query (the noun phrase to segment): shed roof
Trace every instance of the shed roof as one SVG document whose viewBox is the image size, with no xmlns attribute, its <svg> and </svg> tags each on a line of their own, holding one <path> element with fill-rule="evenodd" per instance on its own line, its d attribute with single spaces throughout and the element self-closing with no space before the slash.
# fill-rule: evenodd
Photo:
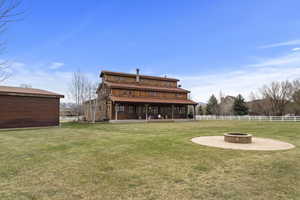
<svg viewBox="0 0 300 200">
<path fill-rule="evenodd" d="M 175 87 L 163 87 L 153 86 L 143 85 L 135 84 L 121 83 L 109 82 L 105 81 L 104 83 L 109 87 L 114 88 L 134 89 L 141 90 L 160 91 L 171 92 L 188 93 L 191 91 L 189 91 L 181 88 Z"/>
<path fill-rule="evenodd" d="M 197 103 L 191 100 L 179 99 L 169 99 L 151 98 L 133 97 L 121 97 L 113 96 L 111 97 L 110 97 L 112 101 L 119 102 L 139 103 L 154 103 L 171 104 L 179 104 L 192 105 L 196 105 Z"/>
<path fill-rule="evenodd" d="M 7 86 L 0 86 L 0 95 L 4 95 L 19 96 L 32 96 L 45 97 L 49 97 L 62 98 L 65 96 L 63 95 L 45 90 L 30 88 L 15 87 Z"/>
</svg>

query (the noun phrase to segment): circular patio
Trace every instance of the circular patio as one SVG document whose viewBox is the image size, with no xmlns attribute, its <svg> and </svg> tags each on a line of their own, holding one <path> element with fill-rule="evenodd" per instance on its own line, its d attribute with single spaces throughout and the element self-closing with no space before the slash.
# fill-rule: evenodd
<svg viewBox="0 0 300 200">
<path fill-rule="evenodd" d="M 192 142 L 202 145 L 206 146 L 215 147 L 226 149 L 245 150 L 259 150 L 264 151 L 279 150 L 293 149 L 295 146 L 289 143 L 284 142 L 272 139 L 262 138 L 253 137 L 252 139 L 252 143 L 246 144 L 233 143 L 225 142 L 223 136 L 203 136 L 201 137 L 196 137 L 191 139 Z"/>
</svg>

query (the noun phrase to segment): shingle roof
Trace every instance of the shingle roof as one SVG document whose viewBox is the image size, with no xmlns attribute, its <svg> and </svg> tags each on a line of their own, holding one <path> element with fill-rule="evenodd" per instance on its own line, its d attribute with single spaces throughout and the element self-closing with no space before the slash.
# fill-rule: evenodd
<svg viewBox="0 0 300 200">
<path fill-rule="evenodd" d="M 181 88 L 165 87 L 152 86 L 144 85 L 135 84 L 119 83 L 109 82 L 105 81 L 104 84 L 105 84 L 109 87 L 114 88 L 118 88 L 133 89 L 142 90 L 159 91 L 174 92 L 185 93 L 189 93 L 189 91 Z"/>
<path fill-rule="evenodd" d="M 101 71 L 100 77 L 101 77 L 105 74 L 112 75 L 123 76 L 132 77 L 136 77 L 136 74 L 126 73 L 119 72 L 115 72 L 103 70 L 104 71 Z M 138 75 L 142 78 L 150 79 L 159 80 L 175 81 L 179 81 L 179 79 L 173 78 L 162 77 L 156 76 L 140 75 Z"/>
<path fill-rule="evenodd" d="M 0 86 L 0 95 L 4 95 L 21 96 L 34 96 L 51 97 L 62 98 L 65 96 L 63 95 L 45 90 L 30 88 L 13 87 L 7 86 Z"/>
<path fill-rule="evenodd" d="M 133 97 L 119 97 L 114 96 L 110 97 L 112 101 L 119 102 L 124 102 L 141 103 L 155 103 L 172 104 L 178 104 L 193 105 L 198 104 L 195 102 L 190 100 L 178 99 L 167 99 L 151 98 Z"/>
</svg>

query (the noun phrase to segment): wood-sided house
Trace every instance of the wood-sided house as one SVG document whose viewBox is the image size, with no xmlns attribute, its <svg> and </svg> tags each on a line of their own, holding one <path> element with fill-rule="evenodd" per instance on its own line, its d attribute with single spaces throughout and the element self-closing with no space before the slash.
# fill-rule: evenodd
<svg viewBox="0 0 300 200">
<path fill-rule="evenodd" d="M 189 91 L 181 88 L 178 84 L 179 79 L 153 76 L 140 75 L 138 68 L 136 74 L 123 73 L 107 71 L 102 71 L 100 77 L 102 78 L 102 82 L 99 86 L 97 93 L 98 94 L 97 105 L 98 110 L 96 116 L 96 121 L 107 120 L 143 119 L 149 120 L 154 119 L 179 119 L 188 117 L 188 106 L 193 104 L 194 112 L 195 114 L 195 107 L 197 103 L 188 99 L 188 95 Z"/>
</svg>

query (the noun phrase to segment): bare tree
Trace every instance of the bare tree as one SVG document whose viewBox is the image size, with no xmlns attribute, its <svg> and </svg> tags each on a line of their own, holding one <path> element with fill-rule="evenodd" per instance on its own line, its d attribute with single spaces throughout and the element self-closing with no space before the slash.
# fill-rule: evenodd
<svg viewBox="0 0 300 200">
<path fill-rule="evenodd" d="M 0 62 L 0 83 L 6 80 L 11 74 L 9 68 L 9 64 L 8 66 L 6 62 L 2 62 L 1 64 Z"/>
<path fill-rule="evenodd" d="M 292 97 L 293 92 L 292 85 L 289 81 L 284 81 L 280 82 L 272 82 L 271 85 L 264 85 L 260 90 L 262 97 L 270 104 L 271 110 L 271 114 L 274 115 L 283 115 L 285 110 L 285 106 L 288 104 Z"/>
<path fill-rule="evenodd" d="M 250 101 L 247 103 L 249 108 L 249 114 L 254 115 L 271 115 L 270 111 L 271 109 L 270 105 L 266 99 L 264 99 L 259 95 L 253 92 L 252 91 L 249 97 Z"/>
<path fill-rule="evenodd" d="M 220 102 L 218 106 L 219 106 L 219 111 L 220 115 L 233 115 L 233 106 L 235 99 L 235 97 L 231 96 L 223 96 L 225 95 L 221 96 L 220 94 L 220 99 L 219 103 Z"/>
<path fill-rule="evenodd" d="M 85 106 L 86 112 L 89 116 L 90 122 L 91 120 L 94 124 L 95 121 L 98 104 L 96 91 L 98 87 L 98 84 L 96 83 L 92 83 L 92 82 L 88 80 L 86 86 L 86 96 L 88 101 L 87 102 Z"/>
<path fill-rule="evenodd" d="M 8 23 L 12 22 L 17 20 L 17 15 L 18 17 L 21 13 L 16 11 L 16 10 L 20 5 L 21 1 L 19 0 L 0 0 L 0 34 L 2 34 L 6 29 Z M 2 82 L 8 78 L 11 74 L 9 69 L 10 65 L 6 62 L 4 61 L 0 63 L 0 82 Z M 4 43 L 2 40 L 0 43 L 0 51 L 3 51 L 4 49 Z"/>
<path fill-rule="evenodd" d="M 87 87 L 88 81 L 86 77 L 82 72 L 78 71 L 73 73 L 72 80 L 70 84 L 69 89 L 70 96 L 74 101 L 76 106 L 76 110 L 75 111 L 77 114 L 78 121 L 83 112 L 83 104 L 84 102 L 87 98 Z"/>
<path fill-rule="evenodd" d="M 295 80 L 292 82 L 293 94 L 292 98 L 295 103 L 299 105 L 300 105 L 300 79 L 296 80 Z"/>
<path fill-rule="evenodd" d="M 291 102 L 287 105 L 287 111 L 289 114 L 296 115 L 300 115 L 300 79 L 296 80 L 295 79 L 292 83 L 292 89 L 293 91 L 292 98 Z"/>
</svg>

